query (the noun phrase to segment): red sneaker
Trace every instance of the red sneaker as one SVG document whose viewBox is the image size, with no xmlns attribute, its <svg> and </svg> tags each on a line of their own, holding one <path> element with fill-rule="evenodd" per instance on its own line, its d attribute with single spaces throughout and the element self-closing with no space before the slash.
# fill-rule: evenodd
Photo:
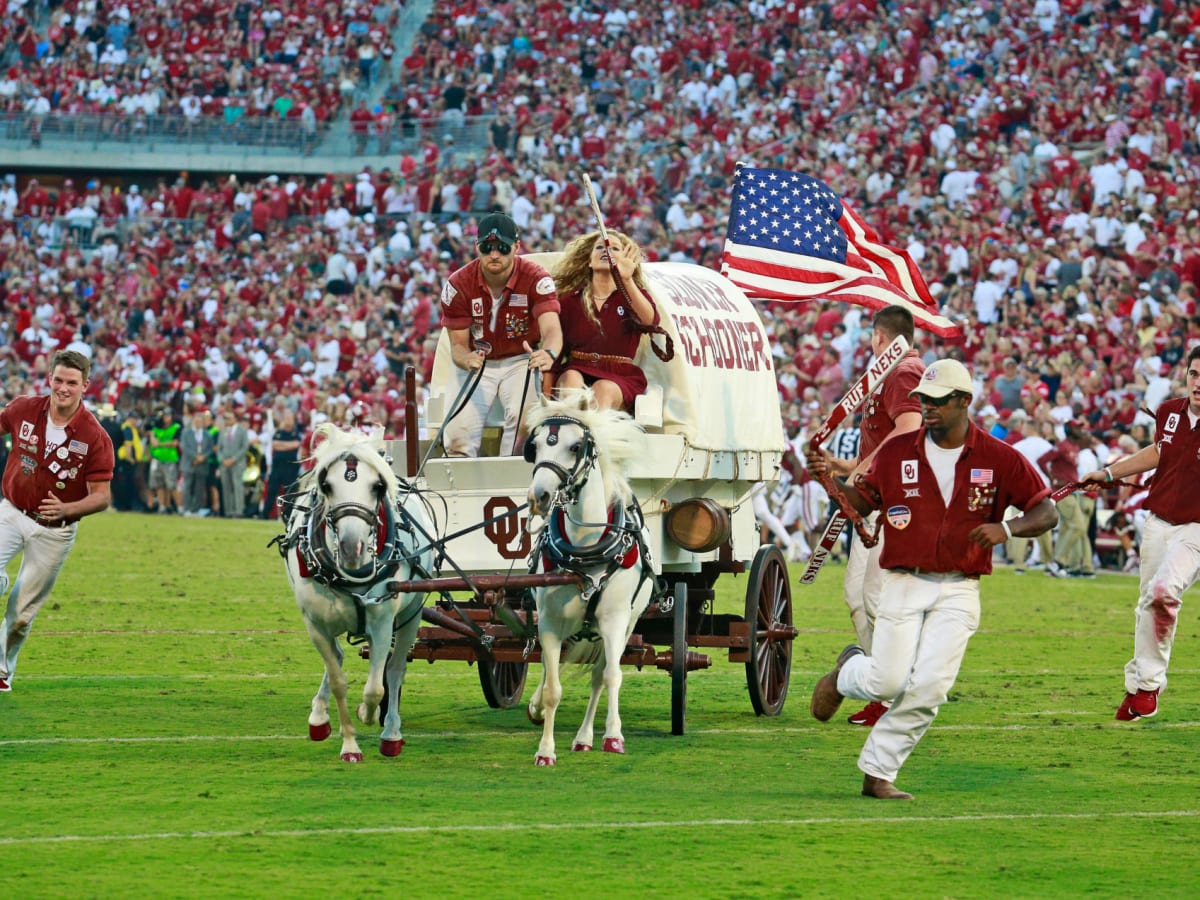
<svg viewBox="0 0 1200 900">
<path fill-rule="evenodd" d="M 1159 691 L 1157 689 L 1152 691 L 1138 690 L 1129 704 L 1130 711 L 1138 718 L 1146 718 L 1153 717 L 1157 712 L 1157 699 Z"/>
<path fill-rule="evenodd" d="M 1157 703 L 1158 689 L 1151 691 L 1139 690 L 1135 693 L 1126 693 L 1125 697 L 1118 709 L 1116 715 L 1117 721 L 1132 721 L 1142 718 L 1153 717 L 1157 712 Z"/>
<path fill-rule="evenodd" d="M 847 721 L 851 724 L 866 727 L 873 727 L 878 721 L 887 711 L 888 707 L 881 702 L 877 701 L 871 701 L 863 709 L 849 717 Z"/>
<path fill-rule="evenodd" d="M 1115 718 L 1119 721 L 1132 721 L 1137 718 L 1130 708 L 1130 704 L 1135 695 L 1127 692 L 1117 710 Z"/>
</svg>

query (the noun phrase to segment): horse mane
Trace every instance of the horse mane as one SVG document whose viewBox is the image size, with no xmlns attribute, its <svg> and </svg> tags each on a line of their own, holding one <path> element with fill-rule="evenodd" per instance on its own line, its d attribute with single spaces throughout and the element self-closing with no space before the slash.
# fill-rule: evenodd
<svg viewBox="0 0 1200 900">
<path fill-rule="evenodd" d="M 382 428 L 377 427 L 369 434 L 346 431 L 331 423 L 323 423 L 314 429 L 313 446 L 313 466 L 299 478 L 298 487 L 301 491 L 307 491 L 315 485 L 321 472 L 344 454 L 352 453 L 364 464 L 368 466 L 382 478 L 388 495 L 393 497 L 398 493 L 399 480 L 386 459 Z"/>
<path fill-rule="evenodd" d="M 642 451 L 644 432 L 631 416 L 620 410 L 595 408 L 593 394 L 590 388 L 563 390 L 558 398 L 532 407 L 526 417 L 527 427 L 530 433 L 549 418 L 556 416 L 564 416 L 578 420 L 591 432 L 597 448 L 599 470 L 612 500 L 626 505 L 633 499 L 632 489 L 624 472 L 624 464 Z"/>
</svg>

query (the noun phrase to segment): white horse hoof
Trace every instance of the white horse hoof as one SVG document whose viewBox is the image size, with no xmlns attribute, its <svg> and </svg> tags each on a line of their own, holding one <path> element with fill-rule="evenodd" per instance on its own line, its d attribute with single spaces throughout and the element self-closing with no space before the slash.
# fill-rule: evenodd
<svg viewBox="0 0 1200 900">
<path fill-rule="evenodd" d="M 590 744 L 585 744 L 581 742 L 577 742 L 572 745 L 572 752 L 589 752 L 593 750 L 593 746 Z"/>
<path fill-rule="evenodd" d="M 403 747 L 406 742 L 402 739 L 398 740 L 381 740 L 380 745 L 380 751 L 383 756 L 388 757 L 395 757 L 400 755 Z"/>
<path fill-rule="evenodd" d="M 358 763 L 363 761 L 363 754 L 360 752 L 346 752 L 341 754 L 341 761 L 349 763 Z"/>
<path fill-rule="evenodd" d="M 544 716 L 539 714 L 535 713 L 532 706 L 528 706 L 526 710 L 528 719 L 534 724 L 540 726 L 544 724 Z"/>
<path fill-rule="evenodd" d="M 555 766 L 557 760 L 553 757 L 539 755 L 535 756 L 535 766 L 542 767 L 550 767 Z"/>
<path fill-rule="evenodd" d="M 330 737 L 332 730 L 330 722 L 327 721 L 318 725 L 309 724 L 309 734 L 310 740 L 317 742 L 323 741 Z"/>
<path fill-rule="evenodd" d="M 621 738 L 605 738 L 603 744 L 603 751 L 612 753 L 625 754 L 625 741 Z"/>
</svg>

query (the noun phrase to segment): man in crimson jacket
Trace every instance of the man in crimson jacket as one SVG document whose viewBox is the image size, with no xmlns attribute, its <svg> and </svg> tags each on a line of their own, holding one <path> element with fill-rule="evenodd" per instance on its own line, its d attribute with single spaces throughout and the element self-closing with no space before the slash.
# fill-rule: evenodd
<svg viewBox="0 0 1200 900">
<path fill-rule="evenodd" d="M 819 680 L 812 695 L 811 712 L 821 722 L 833 717 L 845 695 L 864 700 L 894 700 L 889 710 L 877 721 L 860 754 L 858 766 L 864 772 L 863 795 L 880 799 L 913 799 L 893 785 L 899 770 L 931 724 L 954 683 L 969 640 L 980 621 L 979 578 L 991 572 L 992 549 L 1012 537 L 1034 537 L 1054 526 L 1058 515 L 1042 477 L 1020 453 L 971 423 L 968 412 L 974 389 L 969 371 L 958 361 L 946 358 L 930 365 L 911 394 L 920 400 L 923 428 L 892 437 L 881 445 L 868 471 L 843 488 L 847 499 L 861 515 L 880 509 L 885 535 L 880 562 L 884 574 L 871 655 L 855 644 L 844 649 L 835 668 Z M 808 453 L 809 470 L 820 475 L 827 469 L 823 455 L 816 451 Z M 1005 522 L 1002 516 L 1010 505 L 1024 514 Z"/>
<path fill-rule="evenodd" d="M 21 552 L 22 560 L 0 628 L 0 692 L 10 692 L 18 656 L 36 615 L 50 593 L 75 540 L 78 519 L 109 507 L 115 456 L 111 439 L 93 415 L 82 406 L 82 397 L 89 384 L 90 360 L 76 351 L 59 351 L 52 357 L 49 395 L 17 397 L 0 412 L 0 434 L 11 433 L 13 445 L 3 475 L 4 500 L 0 502 L 0 595 L 9 588 L 5 567 Z"/>
</svg>

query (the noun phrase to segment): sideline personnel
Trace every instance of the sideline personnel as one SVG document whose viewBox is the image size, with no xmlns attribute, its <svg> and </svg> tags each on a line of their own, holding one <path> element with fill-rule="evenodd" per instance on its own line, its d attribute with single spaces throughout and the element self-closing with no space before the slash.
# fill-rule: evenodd
<svg viewBox="0 0 1200 900">
<path fill-rule="evenodd" d="M 854 458 L 844 460 L 826 455 L 827 463 L 834 474 L 850 478 L 866 471 L 879 447 L 887 438 L 916 431 L 921 425 L 921 406 L 911 393 L 918 384 L 926 367 L 914 346 L 915 324 L 911 312 L 900 305 L 890 305 L 876 313 L 872 321 L 871 349 L 877 359 L 896 337 L 903 335 L 911 348 L 901 361 L 884 379 L 878 390 L 867 399 L 863 418 L 859 451 Z M 872 648 L 873 634 L 882 583 L 882 572 L 879 565 L 884 539 L 869 548 L 854 534 L 848 556 L 844 584 L 844 596 L 860 646 L 869 654 Z M 891 697 L 871 702 L 847 719 L 851 724 L 872 727 L 885 712 Z M 874 530 L 878 513 L 867 518 L 867 528 Z"/>
<path fill-rule="evenodd" d="M 504 408 L 504 431 L 500 454 L 510 453 L 523 415 L 522 396 L 527 408 L 542 389 L 526 390 L 530 370 L 548 371 L 563 348 L 559 314 L 560 307 L 554 282 L 546 268 L 517 255 L 519 236 L 515 222 L 507 215 L 494 213 L 480 219 L 476 241 L 478 258 L 452 273 L 442 287 L 443 320 L 451 345 L 452 359 L 459 372 L 459 388 L 488 360 L 483 376 L 463 410 L 445 426 L 444 440 L 448 456 L 477 456 L 483 430 L 492 403 L 499 397 Z M 534 352 L 530 347 L 540 341 L 542 347 Z"/>
<path fill-rule="evenodd" d="M 3 474 L 4 501 L 0 502 L 0 595 L 9 587 L 5 568 L 22 551 L 22 561 L 8 598 L 0 636 L 0 692 L 10 691 L 18 655 L 37 614 L 52 589 L 75 540 L 78 519 L 109 507 L 114 464 L 113 444 L 103 428 L 81 402 L 89 380 L 90 361 L 76 351 L 59 351 L 52 356 L 49 396 L 25 396 L 14 399 L 0 413 L 0 434 L 12 433 L 14 445 Z"/>
<path fill-rule="evenodd" d="M 1167 685 L 1167 672 L 1183 595 L 1200 577 L 1200 485 L 1195 474 L 1200 445 L 1200 345 L 1188 353 L 1186 375 L 1187 396 L 1166 401 L 1158 407 L 1154 442 L 1128 457 L 1086 475 L 1082 481 L 1103 484 L 1155 469 L 1143 507 L 1148 511 L 1140 554 L 1140 591 L 1135 613 L 1134 657 L 1125 666 L 1125 696 L 1115 713 L 1118 721 L 1131 721 L 1156 715 L 1158 695 Z"/>
<path fill-rule="evenodd" d="M 857 763 L 865 775 L 862 794 L 879 799 L 913 799 L 893 785 L 898 771 L 931 724 L 954 683 L 969 639 L 980 624 L 979 577 L 991 572 L 992 548 L 1013 536 L 1032 537 L 1054 526 L 1058 515 L 1041 476 L 1022 455 L 970 422 L 968 410 L 974 390 L 968 369 L 954 359 L 933 362 L 911 393 L 920 399 L 924 427 L 908 435 L 894 436 L 880 447 L 868 471 L 843 491 L 861 515 L 879 509 L 884 517 L 883 579 L 871 656 L 854 644 L 843 651 L 834 670 L 819 680 L 812 695 L 811 712 L 821 722 L 833 717 L 845 695 L 864 700 L 895 699 L 869 735 Z M 1009 505 L 1024 510 L 1025 515 L 1002 523 L 1002 516 Z M 808 454 L 810 469 L 825 464 L 819 451 Z"/>
</svg>

